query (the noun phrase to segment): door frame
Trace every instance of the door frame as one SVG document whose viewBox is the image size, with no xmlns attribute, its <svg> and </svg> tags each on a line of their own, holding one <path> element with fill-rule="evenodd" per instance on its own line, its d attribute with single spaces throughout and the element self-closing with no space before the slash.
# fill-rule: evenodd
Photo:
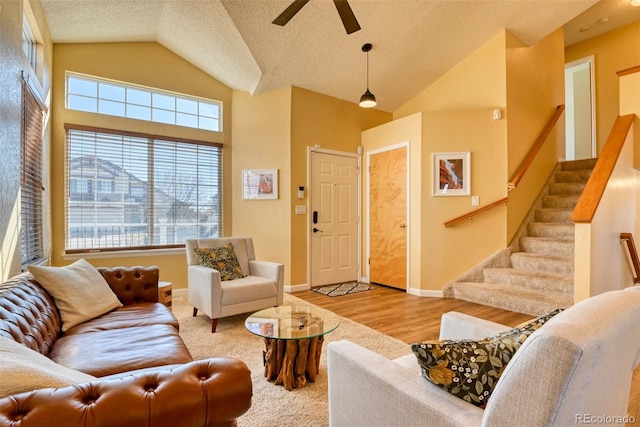
<svg viewBox="0 0 640 427">
<path fill-rule="evenodd" d="M 371 156 L 377 154 L 402 148 L 406 148 L 406 237 L 405 235 L 406 243 L 406 292 L 409 292 L 411 280 L 410 274 L 411 268 L 411 241 L 410 237 L 411 223 L 411 195 L 410 178 L 411 174 L 410 165 L 410 141 L 403 142 L 383 147 L 366 152 L 366 165 L 364 198 L 365 198 L 364 212 L 365 222 L 365 240 L 364 244 L 365 250 L 365 256 L 363 260 L 365 267 L 366 276 L 362 278 L 363 282 L 369 283 L 370 273 L 369 259 L 370 255 L 370 173 Z"/>
<path fill-rule="evenodd" d="M 591 105 L 591 158 L 597 157 L 597 140 L 596 117 L 596 102 L 595 79 L 595 55 L 590 55 L 585 57 L 565 64 L 564 68 L 565 76 L 565 121 L 574 121 L 574 114 L 573 116 L 574 106 L 572 100 L 568 99 L 567 92 L 571 86 L 573 89 L 573 77 L 569 75 L 571 69 L 583 68 L 587 65 L 589 69 L 590 85 L 589 90 Z M 570 126 L 565 125 L 565 160 L 569 157 L 567 154 L 568 134 Z M 575 123 L 571 123 L 572 130 Z M 574 142 L 574 152 L 575 150 L 575 139 Z M 572 155 L 571 157 L 576 157 Z"/>
<path fill-rule="evenodd" d="M 352 158 L 356 159 L 357 176 L 356 189 L 357 198 L 356 219 L 357 223 L 356 250 L 356 278 L 358 279 L 362 272 L 361 260 L 362 234 L 361 220 L 362 202 L 362 147 L 359 145 L 357 153 L 352 153 L 329 149 L 325 149 L 318 146 L 309 146 L 307 149 L 307 186 L 308 190 L 307 199 L 307 230 L 306 234 L 307 248 L 307 282 L 310 289 L 313 288 L 312 277 L 312 231 L 313 225 L 311 211 L 311 204 L 313 188 L 312 177 L 312 153 L 318 153 Z"/>
</svg>

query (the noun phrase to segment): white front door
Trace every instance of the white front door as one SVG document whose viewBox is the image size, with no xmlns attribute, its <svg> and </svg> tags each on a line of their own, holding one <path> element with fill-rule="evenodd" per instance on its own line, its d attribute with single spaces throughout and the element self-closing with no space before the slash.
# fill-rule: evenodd
<svg viewBox="0 0 640 427">
<path fill-rule="evenodd" d="M 351 155 L 344 155 L 311 151 L 310 216 L 311 238 L 310 251 L 311 287 L 357 280 L 358 270 L 358 157 Z"/>
</svg>

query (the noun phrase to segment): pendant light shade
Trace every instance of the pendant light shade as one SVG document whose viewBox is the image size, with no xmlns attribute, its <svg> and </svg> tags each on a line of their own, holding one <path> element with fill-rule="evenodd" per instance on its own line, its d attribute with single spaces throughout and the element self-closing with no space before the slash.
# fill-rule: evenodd
<svg viewBox="0 0 640 427">
<path fill-rule="evenodd" d="M 361 96 L 360 101 L 359 103 L 360 107 L 367 108 L 375 107 L 377 104 L 376 99 L 374 94 L 372 93 L 367 89 L 365 93 Z"/>
<path fill-rule="evenodd" d="M 370 92 L 369 87 L 369 56 L 368 52 L 372 49 L 372 45 L 369 43 L 362 45 L 362 51 L 367 53 L 367 89 L 363 94 L 360 99 L 359 106 L 363 108 L 371 108 L 376 106 L 377 102 L 374 94 Z"/>
</svg>

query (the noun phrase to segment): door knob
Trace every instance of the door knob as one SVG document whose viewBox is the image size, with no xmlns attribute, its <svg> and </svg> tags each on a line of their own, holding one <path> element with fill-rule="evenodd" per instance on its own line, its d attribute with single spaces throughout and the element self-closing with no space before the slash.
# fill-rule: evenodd
<svg viewBox="0 0 640 427">
<path fill-rule="evenodd" d="M 323 231 L 316 228 L 312 228 L 314 229 L 312 230 L 314 233 L 321 232 Z"/>
<path fill-rule="evenodd" d="M 398 227 L 402 228 L 406 228 L 406 224 L 400 224 L 400 226 Z"/>
</svg>

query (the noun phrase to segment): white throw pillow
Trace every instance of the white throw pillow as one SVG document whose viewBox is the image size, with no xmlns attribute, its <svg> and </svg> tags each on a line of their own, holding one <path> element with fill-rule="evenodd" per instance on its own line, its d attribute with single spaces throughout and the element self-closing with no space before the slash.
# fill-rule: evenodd
<svg viewBox="0 0 640 427">
<path fill-rule="evenodd" d="M 45 356 L 23 345 L 5 337 L 0 337 L 0 391 L 0 397 L 45 388 L 56 388 L 93 381 L 96 377 L 57 364 Z"/>
<path fill-rule="evenodd" d="M 122 307 L 122 305 L 101 274 L 89 263 L 82 258 L 71 265 L 59 267 L 28 266 L 29 271 L 54 299 L 62 319 L 62 332 L 66 331 L 76 325 L 99 316 L 116 308 Z"/>
</svg>

